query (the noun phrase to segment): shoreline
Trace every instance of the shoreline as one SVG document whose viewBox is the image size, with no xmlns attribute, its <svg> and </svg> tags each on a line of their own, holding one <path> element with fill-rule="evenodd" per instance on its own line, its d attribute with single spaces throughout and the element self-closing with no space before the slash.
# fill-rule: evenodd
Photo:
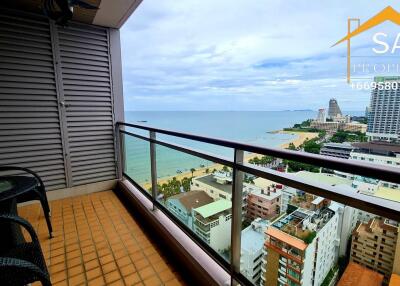
<svg viewBox="0 0 400 286">
<path fill-rule="evenodd" d="M 305 142 L 304 141 L 318 137 L 318 133 L 310 132 L 299 132 L 279 130 L 278 131 L 274 131 L 274 133 L 287 134 L 296 135 L 296 137 L 286 143 L 281 144 L 278 148 L 284 149 L 288 148 L 289 144 L 292 143 L 297 147 Z M 207 167 L 197 168 L 196 167 L 196 171 L 193 173 L 193 177 L 197 177 L 206 174 L 206 169 L 209 169 L 210 173 L 215 169 L 220 171 L 224 166 L 216 163 Z M 174 177 L 178 180 L 181 180 L 186 177 L 191 179 L 192 173 L 190 172 L 183 173 L 178 174 L 157 179 L 158 184 L 163 184 L 168 182 L 168 180 L 172 180 Z M 244 159 L 246 163 L 251 159 L 262 155 L 255 153 L 245 154 L 245 158 Z M 151 187 L 151 182 L 146 182 L 141 184 L 143 188 L 148 189 Z"/>
</svg>

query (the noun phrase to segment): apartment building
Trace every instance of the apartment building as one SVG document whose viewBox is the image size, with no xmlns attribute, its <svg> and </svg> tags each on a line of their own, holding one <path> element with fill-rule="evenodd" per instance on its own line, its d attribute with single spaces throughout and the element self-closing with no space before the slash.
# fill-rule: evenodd
<svg viewBox="0 0 400 286">
<path fill-rule="evenodd" d="M 334 157 L 339 158 L 348 159 L 350 156 L 350 154 L 354 148 L 350 143 L 324 143 L 322 149 L 321 147 L 320 153 L 321 155 Z"/>
<path fill-rule="evenodd" d="M 400 145 L 383 142 L 365 142 L 363 143 L 353 143 L 355 148 L 350 155 L 350 159 L 355 160 L 364 161 L 370 163 L 400 168 Z M 394 189 L 400 188 L 399 184 L 395 184 L 390 182 L 379 182 L 379 185 L 382 185 L 383 187 L 396 188 Z"/>
<path fill-rule="evenodd" d="M 257 218 L 268 219 L 272 219 L 280 214 L 280 202 L 282 191 L 274 185 L 264 188 L 266 189 L 255 186 L 248 186 L 247 209 L 246 217 L 252 220 Z"/>
<path fill-rule="evenodd" d="M 228 250 L 231 244 L 230 234 L 231 230 L 231 212 L 232 204 L 229 200 L 221 199 L 211 203 L 192 210 L 193 226 L 193 230 L 198 236 L 215 250 L 221 253 Z"/>
<path fill-rule="evenodd" d="M 371 91 L 370 108 L 368 115 L 368 126 L 367 135 L 371 137 L 374 140 L 398 141 L 400 133 L 400 88 L 395 88 L 399 81 L 400 77 L 396 76 L 397 77 L 375 77 L 375 82 L 383 84 L 390 83 L 388 87 L 381 90 L 377 87 Z"/>
<path fill-rule="evenodd" d="M 378 218 L 373 218 L 367 223 L 359 223 L 353 231 L 351 242 L 351 247 L 350 260 L 360 264 L 381 274 L 384 275 L 384 283 L 388 284 L 392 272 L 400 270 L 398 269 L 392 269 L 395 267 L 399 268 L 400 262 L 400 249 L 398 236 L 399 228 L 399 223 L 391 220 Z"/>
<path fill-rule="evenodd" d="M 267 238 L 265 245 L 267 250 L 265 271 L 263 273 L 263 285 L 277 285 L 281 286 L 286 285 L 320 285 L 330 271 L 336 264 L 337 254 L 339 242 L 337 238 L 338 228 L 338 214 L 328 207 L 324 206 L 314 211 L 298 208 L 290 214 L 273 223 L 273 225 L 266 230 Z"/>
<path fill-rule="evenodd" d="M 200 207 L 211 203 L 214 201 L 206 192 L 202 191 L 191 191 L 189 192 L 185 192 L 169 197 L 166 202 L 166 206 L 168 210 L 178 218 L 186 225 L 192 230 L 192 209 Z"/>
<path fill-rule="evenodd" d="M 220 171 L 213 174 L 209 174 L 193 178 L 191 186 L 191 190 L 198 190 L 205 191 L 209 196 L 215 200 L 219 200 L 222 199 L 230 201 L 232 200 L 232 173 Z M 245 219 L 247 210 L 247 200 L 249 191 L 249 187 L 250 188 L 255 186 L 247 183 L 243 183 L 242 208 L 242 218 Z"/>
<path fill-rule="evenodd" d="M 240 265 L 241 273 L 250 281 L 255 285 L 259 285 L 261 277 L 261 267 L 262 263 L 264 242 L 265 242 L 264 235 L 265 230 L 269 227 L 270 224 L 268 220 L 264 220 L 260 218 L 257 218 L 246 228 L 241 232 L 241 252 Z"/>
<path fill-rule="evenodd" d="M 324 130 L 330 133 L 333 133 L 339 130 L 353 132 L 358 132 L 365 133 L 367 130 L 367 125 L 365 124 L 360 123 L 356 122 L 338 122 L 340 121 L 326 122 L 313 121 L 310 123 L 310 127 L 313 128 L 320 130 Z"/>
</svg>

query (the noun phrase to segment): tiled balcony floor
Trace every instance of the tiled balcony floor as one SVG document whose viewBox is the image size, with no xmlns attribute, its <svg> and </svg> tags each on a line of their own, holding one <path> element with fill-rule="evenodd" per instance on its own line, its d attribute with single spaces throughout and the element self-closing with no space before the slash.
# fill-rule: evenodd
<svg viewBox="0 0 400 286">
<path fill-rule="evenodd" d="M 184 285 L 184 283 L 167 259 L 146 235 L 141 228 L 112 191 L 106 191 L 51 202 L 52 218 L 54 233 L 54 238 L 49 239 L 43 213 L 39 204 L 32 204 L 18 208 L 19 215 L 29 220 L 36 230 L 50 271 L 52 283 L 56 286 L 67 285 L 71 286 L 80 285 Z"/>
</svg>

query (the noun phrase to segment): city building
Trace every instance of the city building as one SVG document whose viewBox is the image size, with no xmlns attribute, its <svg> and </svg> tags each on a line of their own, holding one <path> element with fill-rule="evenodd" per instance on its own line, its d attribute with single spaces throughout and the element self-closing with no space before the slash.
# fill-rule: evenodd
<svg viewBox="0 0 400 286">
<path fill-rule="evenodd" d="M 350 157 L 351 160 L 355 160 L 364 161 L 370 163 L 388 166 L 400 168 L 400 145 L 387 143 L 388 142 L 363 142 L 361 143 L 354 143 L 353 146 L 355 149 L 351 152 Z M 399 184 L 395 184 L 390 182 L 381 182 L 377 181 L 377 184 L 384 186 L 382 187 L 396 188 L 400 188 Z M 348 175 L 351 177 L 353 175 Z"/>
<path fill-rule="evenodd" d="M 265 238 L 264 231 L 269 227 L 270 221 L 257 218 L 246 228 L 241 232 L 241 254 L 240 265 L 241 273 L 250 281 L 255 285 L 259 285 L 260 281 L 264 242 L 265 242 Z"/>
<path fill-rule="evenodd" d="M 302 285 L 306 286 L 321 285 L 331 269 L 336 265 L 339 242 L 337 237 L 338 229 L 338 214 L 330 208 L 327 201 L 322 199 L 317 205 L 316 203 L 317 208 L 313 211 L 301 208 L 297 208 L 292 212 L 276 221 L 266 231 L 267 236 L 266 245 L 266 265 L 262 275 L 263 285 Z"/>
<path fill-rule="evenodd" d="M 381 286 L 383 282 L 384 276 L 379 273 L 361 265 L 350 261 L 337 285 L 338 286 Z"/>
<path fill-rule="evenodd" d="M 220 171 L 213 174 L 209 174 L 193 178 L 191 185 L 191 190 L 201 190 L 206 192 L 209 196 L 215 200 L 223 199 L 231 201 L 232 199 L 232 173 L 228 172 Z M 253 184 L 243 183 L 242 208 L 242 219 L 244 220 L 246 216 L 247 210 L 247 201 L 249 189 L 257 189 Z"/>
<path fill-rule="evenodd" d="M 196 190 L 196 191 L 185 192 L 172 196 L 167 199 L 166 204 L 167 209 L 177 217 L 190 228 L 192 229 L 192 209 L 200 207 L 208 204 L 214 201 L 205 191 Z"/>
<path fill-rule="evenodd" d="M 355 148 L 349 143 L 324 143 L 321 149 L 320 150 L 320 154 L 322 155 L 334 157 L 338 158 L 349 159 L 351 151 Z"/>
<path fill-rule="evenodd" d="M 370 108 L 368 114 L 368 126 L 367 135 L 373 140 L 398 141 L 400 133 L 400 90 L 398 87 L 398 82 L 400 81 L 400 77 L 396 76 L 390 77 L 375 77 L 374 82 L 384 84 L 389 82 L 388 88 L 381 89 L 377 87 L 371 91 Z"/>
<path fill-rule="evenodd" d="M 326 122 L 326 113 L 325 109 L 321 108 L 322 109 L 319 109 L 316 121 L 319 122 L 323 123 Z"/>
<path fill-rule="evenodd" d="M 293 197 L 295 197 L 298 193 L 299 192 L 297 189 L 290 187 L 284 187 L 281 192 L 281 213 L 286 213 L 287 211 L 288 206 Z"/>
<path fill-rule="evenodd" d="M 328 117 L 333 120 L 339 117 L 342 117 L 342 113 L 340 108 L 336 99 L 332 98 L 329 102 Z"/>
<path fill-rule="evenodd" d="M 393 265 L 400 265 L 400 249 L 398 236 L 399 228 L 398 222 L 386 219 L 378 218 L 374 218 L 366 223 L 358 223 L 352 234 L 351 245 L 350 260 L 360 264 L 381 274 L 384 275 L 385 284 L 389 283 L 390 276 L 393 271 Z"/>
<path fill-rule="evenodd" d="M 191 186 L 191 190 L 203 190 L 211 197 L 215 200 L 221 199 L 232 200 L 232 174 L 229 172 L 221 172 L 223 171 L 213 174 L 209 174 L 193 178 Z"/>
<path fill-rule="evenodd" d="M 396 286 L 400 285 L 400 275 L 393 273 L 391 276 L 391 277 L 390 281 L 389 286 Z"/>
<path fill-rule="evenodd" d="M 280 200 L 282 191 L 273 185 L 265 188 L 261 188 L 256 186 L 247 186 L 248 193 L 247 200 L 247 212 L 246 217 L 252 220 L 259 218 L 268 219 L 268 220 L 272 219 L 280 214 L 280 207 L 281 203 Z"/>
<path fill-rule="evenodd" d="M 230 201 L 223 199 L 219 199 L 219 200 L 192 210 L 193 226 L 193 230 L 198 236 L 215 250 L 222 253 L 228 250 L 231 244 L 230 234 L 231 228 L 231 212 L 232 204 Z"/>
<path fill-rule="evenodd" d="M 374 140 L 398 141 L 400 132 L 400 126 L 398 123 L 400 119 L 399 109 L 400 107 L 400 94 L 398 88 L 394 89 L 390 84 L 389 87 L 382 90 L 375 88 L 371 93 L 370 107 L 368 114 L 368 135 Z M 375 82 L 384 84 L 389 82 L 398 84 L 400 77 L 376 77 Z"/>
<path fill-rule="evenodd" d="M 310 127 L 315 129 L 327 131 L 329 133 L 333 133 L 339 131 L 337 130 L 352 132 L 358 132 L 365 133 L 367 130 L 367 125 L 365 124 L 360 123 L 356 122 L 343 122 L 335 121 L 323 122 L 313 121 L 310 123 Z"/>
</svg>

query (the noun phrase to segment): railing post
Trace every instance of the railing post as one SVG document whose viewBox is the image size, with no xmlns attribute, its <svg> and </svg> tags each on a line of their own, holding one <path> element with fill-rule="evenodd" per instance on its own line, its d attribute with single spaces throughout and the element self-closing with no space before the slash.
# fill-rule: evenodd
<svg viewBox="0 0 400 286">
<path fill-rule="evenodd" d="M 124 152 L 124 147 L 121 133 L 120 132 L 120 126 L 117 122 L 115 125 L 115 130 L 114 132 L 116 140 L 115 145 L 116 158 L 117 176 L 119 180 L 121 180 L 123 176 L 124 164 L 123 160 Z"/>
<path fill-rule="evenodd" d="M 150 131 L 150 150 L 151 170 L 151 177 L 152 189 L 153 207 L 153 211 L 155 208 L 155 206 L 154 202 L 156 201 L 158 192 L 157 187 L 157 176 L 156 157 L 156 143 L 152 140 L 156 140 L 156 132 L 152 131 Z"/>
<path fill-rule="evenodd" d="M 236 168 L 237 164 L 242 164 L 244 160 L 244 150 L 235 149 L 234 157 L 233 176 L 232 203 L 232 218 L 231 241 L 231 275 L 234 272 L 240 273 L 241 240 L 242 216 L 243 188 L 243 180 L 244 176 L 243 172 Z M 237 284 L 231 277 L 231 285 L 235 285 Z"/>
</svg>

